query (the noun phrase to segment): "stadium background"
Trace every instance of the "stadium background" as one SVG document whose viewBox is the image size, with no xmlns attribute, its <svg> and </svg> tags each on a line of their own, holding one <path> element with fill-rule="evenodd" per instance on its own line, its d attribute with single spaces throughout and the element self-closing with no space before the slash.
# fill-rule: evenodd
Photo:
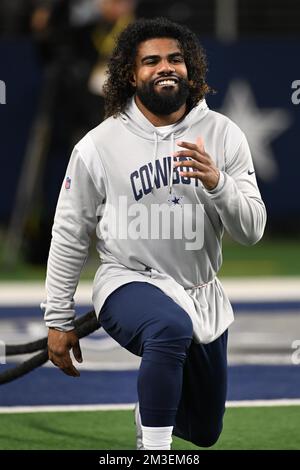
<svg viewBox="0 0 300 470">
<path fill-rule="evenodd" d="M 300 231 L 300 201 L 298 183 L 300 168 L 299 150 L 300 106 L 297 102 L 293 81 L 299 80 L 300 6 L 296 0 L 283 1 L 225 0 L 173 1 L 141 0 L 137 5 L 136 16 L 154 17 L 161 14 L 191 27 L 198 35 L 207 52 L 209 67 L 208 81 L 218 92 L 207 99 L 209 106 L 228 115 L 245 131 L 251 147 L 259 184 L 268 212 L 268 223 L 264 239 L 255 247 L 242 247 L 224 237 L 224 266 L 220 275 L 234 305 L 236 320 L 230 331 L 229 352 L 229 392 L 224 431 L 216 449 L 300 449 L 299 421 L 300 415 L 300 291 L 299 287 L 300 273 L 299 235 Z M 50 236 L 51 212 L 68 157 L 68 142 L 61 141 L 53 123 L 55 112 L 51 106 L 55 81 L 43 50 L 41 59 L 41 41 L 28 27 L 31 10 L 24 9 L 24 2 L 2 0 L 0 8 L 0 79 L 6 86 L 5 105 L 2 94 L 0 109 L 0 154 L 1 158 L 0 241 L 1 266 L 0 279 L 0 355 L 4 344 L 22 343 L 46 335 L 38 304 L 43 300 L 46 254 Z M 24 377 L 0 387 L 0 449 L 129 449 L 134 447 L 134 429 L 131 409 L 136 398 L 135 380 L 138 363 L 137 359 L 119 348 L 101 331 L 82 341 L 84 360 L 81 378 L 75 381 L 63 375 L 48 364 Z M 98 262 L 93 248 L 77 293 L 78 315 L 90 309 L 90 283 Z M 0 364 L 0 373 L 26 357 L 14 357 L 6 364 L 2 353 Z M 194 448 L 183 441 L 176 440 L 174 447 L 180 449 Z M 52 52 L 54 59 L 60 52 L 54 48 Z M 36 8 L 35 1 L 26 3 L 32 8 Z M 70 109 L 76 109 L 76 101 L 70 103 Z M 36 2 L 40 7 L 52 2 Z M 64 37 L 72 33 L 65 29 Z"/>
</svg>

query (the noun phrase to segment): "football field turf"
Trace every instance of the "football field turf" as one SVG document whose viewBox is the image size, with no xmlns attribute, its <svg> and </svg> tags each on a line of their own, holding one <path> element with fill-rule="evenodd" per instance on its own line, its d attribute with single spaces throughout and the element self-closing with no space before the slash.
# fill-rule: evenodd
<svg viewBox="0 0 300 470">
<path fill-rule="evenodd" d="M 0 450 L 36 450 L 41 449 L 76 450 L 93 450 L 134 449 L 135 443 L 135 428 L 133 422 L 133 411 L 123 410 L 119 411 L 45 412 L 0 414 Z M 223 432 L 217 444 L 211 448 L 217 450 L 266 450 L 283 449 L 287 450 L 300 449 L 300 434 L 299 430 L 300 416 L 300 406 L 278 406 L 274 407 L 254 407 L 228 408 L 225 415 Z M 196 450 L 200 448 L 178 438 L 174 438 L 172 448 L 174 450 Z"/>
</svg>

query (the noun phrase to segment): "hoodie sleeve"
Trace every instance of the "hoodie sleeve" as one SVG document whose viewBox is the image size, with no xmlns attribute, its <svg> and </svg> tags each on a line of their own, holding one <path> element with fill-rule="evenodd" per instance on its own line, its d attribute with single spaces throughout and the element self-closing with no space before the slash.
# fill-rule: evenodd
<svg viewBox="0 0 300 470">
<path fill-rule="evenodd" d="M 263 234 L 266 222 L 266 210 L 258 188 L 252 159 L 249 147 L 245 136 L 235 124 L 232 130 L 225 140 L 225 171 L 221 173 L 221 177 L 218 186 L 212 191 L 208 192 L 212 201 L 226 230 L 235 241 L 245 245 L 252 245 L 259 241 Z M 236 145 L 237 137 L 238 135 L 238 142 Z"/>
<path fill-rule="evenodd" d="M 90 242 L 90 237 L 97 224 L 97 209 L 104 199 L 104 185 L 102 176 L 97 176 L 97 181 L 91 177 L 91 173 L 88 169 L 89 159 L 83 159 L 79 149 L 75 147 L 71 156 L 58 200 L 52 231 L 52 237 L 47 266 L 46 282 L 47 300 L 40 305 L 44 312 L 44 318 L 48 327 L 54 327 L 66 331 L 73 329 L 73 322 L 75 315 L 73 298 L 79 281 L 80 274 L 88 254 Z M 99 157 L 94 154 L 94 159 Z"/>
</svg>

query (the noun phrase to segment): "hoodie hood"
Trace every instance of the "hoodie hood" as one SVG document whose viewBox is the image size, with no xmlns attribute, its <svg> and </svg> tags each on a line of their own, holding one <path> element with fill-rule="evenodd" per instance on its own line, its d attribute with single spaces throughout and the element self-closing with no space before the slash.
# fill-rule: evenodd
<svg viewBox="0 0 300 470">
<path fill-rule="evenodd" d="M 129 131 L 147 140 L 153 141 L 152 180 L 152 190 L 153 192 L 155 174 L 154 170 L 157 157 L 158 146 L 160 141 L 166 140 L 170 140 L 170 151 L 172 156 L 175 151 L 175 141 L 185 134 L 188 129 L 205 117 L 209 110 L 207 105 L 205 99 L 201 100 L 198 105 L 193 108 L 185 117 L 173 125 L 171 125 L 169 131 L 161 133 L 159 129 L 150 122 L 139 109 L 135 102 L 134 96 L 129 99 L 124 112 L 120 114 L 119 118 L 123 124 L 127 127 Z M 169 186 L 169 193 L 172 193 L 173 179 L 173 168 L 170 169 Z"/>
<path fill-rule="evenodd" d="M 191 125 L 201 120 L 207 113 L 209 109 L 206 103 L 205 99 L 201 100 L 198 105 L 193 108 L 185 117 L 176 123 L 172 127 L 169 133 L 159 134 L 159 128 L 155 127 L 143 114 L 136 105 L 134 97 L 129 99 L 124 112 L 120 114 L 119 118 L 126 126 L 129 130 L 135 134 L 148 140 L 153 140 L 153 134 L 155 133 L 160 136 L 159 140 L 168 139 L 173 132 L 176 140 L 187 131 Z"/>
</svg>

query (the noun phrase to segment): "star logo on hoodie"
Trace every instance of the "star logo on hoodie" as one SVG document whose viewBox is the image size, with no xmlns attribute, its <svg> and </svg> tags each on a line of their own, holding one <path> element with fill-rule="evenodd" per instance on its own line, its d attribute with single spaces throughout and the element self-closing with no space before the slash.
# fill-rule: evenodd
<svg viewBox="0 0 300 470">
<path fill-rule="evenodd" d="M 173 206 L 179 205 L 182 206 L 182 201 L 184 197 L 185 196 L 176 196 L 175 194 L 171 194 L 168 199 L 168 203 Z"/>
</svg>

